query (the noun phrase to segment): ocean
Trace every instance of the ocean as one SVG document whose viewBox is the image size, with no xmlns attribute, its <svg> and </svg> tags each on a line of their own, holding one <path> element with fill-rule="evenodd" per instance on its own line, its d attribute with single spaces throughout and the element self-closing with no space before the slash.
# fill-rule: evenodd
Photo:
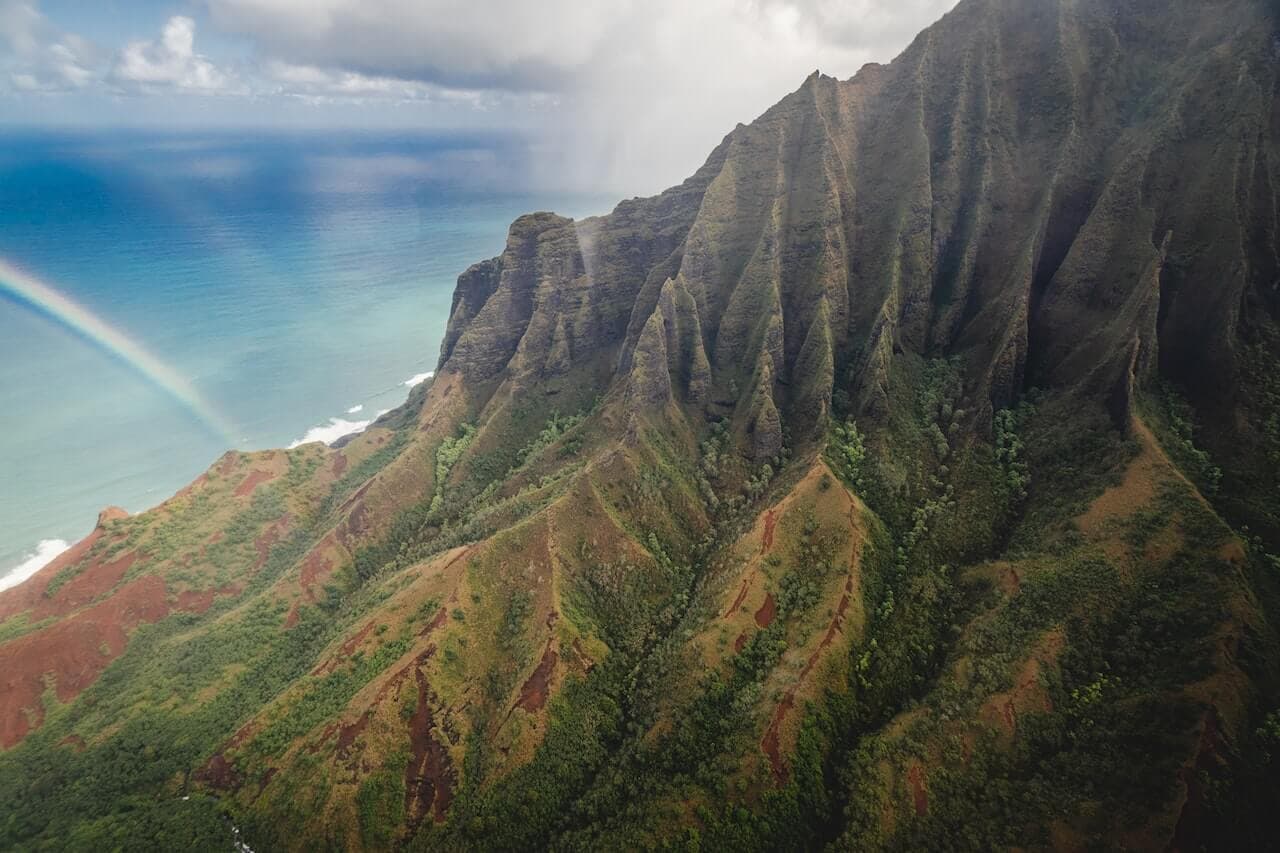
<svg viewBox="0 0 1280 853">
<path fill-rule="evenodd" d="M 161 502 L 204 470 L 232 444 L 245 450 L 287 446 L 302 440 L 333 440 L 403 401 L 411 384 L 435 366 L 457 275 L 469 265 L 501 252 L 510 220 L 527 211 L 548 210 L 577 217 L 608 211 L 613 203 L 604 197 L 528 189 L 528 146 L 505 136 L 303 133 L 282 134 L 12 133 L 0 134 L 0 589 L 90 531 L 101 508 L 115 504 L 135 513 Z M 76 304 L 104 336 L 87 333 L 54 305 L 27 298 L 2 274 L 7 267 Z M 189 387 L 203 402 L 198 408 L 174 392 L 174 385 Z M 135 351 L 145 351 L 162 370 L 140 370 Z"/>
</svg>

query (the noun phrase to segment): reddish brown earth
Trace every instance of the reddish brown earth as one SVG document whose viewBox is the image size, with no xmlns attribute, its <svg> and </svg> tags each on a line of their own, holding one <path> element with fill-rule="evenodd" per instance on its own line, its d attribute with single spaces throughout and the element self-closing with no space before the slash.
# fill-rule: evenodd
<svg viewBox="0 0 1280 853">
<path fill-rule="evenodd" d="M 348 467 L 348 460 L 344 453 L 338 452 L 333 458 L 331 466 L 331 473 L 336 478 L 341 477 Z"/>
<path fill-rule="evenodd" d="M 919 763 L 913 763 L 908 770 L 907 777 L 911 790 L 914 808 L 917 816 L 924 816 L 928 810 L 928 798 L 923 769 Z"/>
<path fill-rule="evenodd" d="M 250 495 L 259 484 L 269 481 L 276 476 L 272 473 L 267 471 L 257 470 L 253 470 L 239 485 L 234 492 L 234 497 L 244 497 Z"/>
<path fill-rule="evenodd" d="M 754 618 L 757 625 L 761 628 L 767 628 L 772 622 L 776 615 L 776 603 L 772 593 L 767 593 L 764 602 L 756 613 Z"/>
<path fill-rule="evenodd" d="M 218 790 L 230 791 L 239 788 L 243 781 L 240 775 L 222 753 L 215 753 L 207 763 L 193 774 L 193 778 L 198 782 Z"/>
<path fill-rule="evenodd" d="M 433 737 L 432 693 L 423 672 L 415 672 L 418 691 L 417 707 L 409 725 L 411 756 L 405 772 L 405 812 L 409 829 L 415 828 L 429 813 L 437 823 L 442 821 L 452 800 L 455 773 L 451 765 L 447 750 Z"/>
<path fill-rule="evenodd" d="M 312 675 L 322 675 L 331 673 L 343 662 L 351 656 L 359 645 L 374 628 L 374 623 L 370 621 L 354 635 L 344 642 L 336 653 L 328 659 L 320 664 L 312 671 Z"/>
<path fill-rule="evenodd" d="M 761 553 L 767 553 L 772 547 L 774 540 L 774 533 L 776 521 L 776 511 L 771 509 L 766 512 Z"/>
<path fill-rule="evenodd" d="M 734 643 L 734 649 L 735 653 L 741 652 L 745 646 L 747 641 L 747 634 L 743 631 L 736 639 Z"/>
<path fill-rule="evenodd" d="M 83 751 L 86 745 L 84 738 L 76 734 L 70 734 L 59 741 L 59 745 L 72 747 L 77 751 Z"/>
<path fill-rule="evenodd" d="M 372 709 L 365 711 L 355 722 L 340 726 L 338 730 L 338 738 L 336 748 L 336 752 L 339 758 L 346 760 L 350 759 L 349 751 L 358 736 L 365 731 L 372 717 Z"/>
<path fill-rule="evenodd" d="M 836 611 L 825 635 L 817 650 L 812 654 L 803 671 L 801 677 L 807 676 L 816 663 L 819 656 L 833 641 L 835 637 L 843 628 L 843 622 L 853 591 L 853 580 L 850 576 L 846 581 L 845 588 Z"/>
<path fill-rule="evenodd" d="M 94 560 L 78 574 L 60 587 L 52 598 L 43 598 L 34 609 L 31 617 L 35 622 L 50 616 L 63 616 L 93 602 L 114 588 L 141 556 L 136 552 L 129 552 L 105 563 L 99 558 Z"/>
<path fill-rule="evenodd" d="M 44 567 L 31 578 L 25 582 L 0 594 L 0 623 L 16 614 L 32 609 L 44 600 L 43 593 L 49 582 L 60 570 L 77 562 L 84 557 L 101 536 L 103 531 L 98 528 Z"/>
<path fill-rule="evenodd" d="M 421 632 L 419 632 L 419 637 L 423 637 L 427 636 L 439 628 L 447 622 L 447 613 L 445 608 L 441 607 L 432 621 L 425 626 Z"/>
<path fill-rule="evenodd" d="M 727 612 L 725 613 L 724 618 L 730 618 L 740 608 L 746 597 L 749 585 L 749 579 L 744 579 L 742 583 L 741 589 L 737 597 Z"/>
<path fill-rule="evenodd" d="M 219 588 L 201 591 L 189 590 L 181 592 L 177 595 L 174 609 L 184 612 L 197 613 L 203 613 L 211 607 L 216 597 L 237 596 L 242 592 L 242 587 L 236 584 L 228 584 Z"/>
<path fill-rule="evenodd" d="M 291 607 L 286 617 L 283 627 L 286 630 L 296 626 L 299 620 L 299 606 L 296 601 Z"/>
<path fill-rule="evenodd" d="M 43 708 L 40 699 L 45 689 L 45 678 L 51 676 L 58 701 L 67 702 L 95 681 L 110 662 L 124 651 L 129 632 L 139 624 L 158 621 L 169 612 L 163 580 L 149 575 L 129 583 L 108 599 L 43 629 L 32 632 L 0 647 L 0 730 L 0 746 L 10 747 L 22 740 L 29 731 L 43 721 Z"/>
<path fill-rule="evenodd" d="M 323 539 L 313 548 L 304 561 L 301 571 L 300 584 L 310 599 L 314 600 L 314 586 L 333 569 L 333 562 L 323 554 L 323 550 L 332 543 L 332 533 Z"/>
<path fill-rule="evenodd" d="M 186 497 L 192 494 L 199 488 L 208 482 L 208 473 L 202 473 L 188 485 L 178 490 L 170 500 L 175 500 Z"/>
<path fill-rule="evenodd" d="M 287 512 L 267 527 L 253 542 L 258 556 L 253 571 L 260 569 L 268 560 L 271 550 L 287 530 L 291 521 L 291 515 Z"/>
<path fill-rule="evenodd" d="M 786 693 L 776 709 L 761 743 L 762 748 L 769 760 L 775 778 L 781 782 L 786 780 L 786 767 L 782 760 L 780 749 L 780 726 L 793 705 L 794 701 L 794 688 Z"/>
<path fill-rule="evenodd" d="M 761 743 L 762 749 L 767 755 L 776 778 L 780 781 L 784 781 L 786 777 L 786 769 L 781 757 L 780 748 L 780 732 L 782 723 L 793 706 L 797 686 L 805 680 L 816 665 L 824 650 L 829 647 L 843 627 L 843 622 L 853 590 L 853 578 L 847 578 L 843 595 L 826 633 L 818 647 L 809 657 L 794 686 L 787 691 L 775 710 Z"/>
<path fill-rule="evenodd" d="M 247 742 L 257 732 L 258 727 L 254 721 L 250 721 L 241 727 L 226 744 L 224 751 L 237 748 Z"/>
<path fill-rule="evenodd" d="M 539 710 L 544 706 L 549 694 L 549 684 L 558 660 L 558 654 L 552 646 L 553 640 L 548 640 L 547 646 L 539 663 L 529 678 L 522 687 L 517 706 L 531 712 Z"/>
<path fill-rule="evenodd" d="M 352 540 L 360 537 L 370 529 L 370 513 L 365 502 L 361 500 L 353 504 L 348 512 L 346 517 L 338 527 L 336 531 L 337 540 L 345 546 L 349 546 Z"/>
<path fill-rule="evenodd" d="M 361 486 L 348 498 L 347 498 L 339 508 L 341 512 L 347 511 L 354 503 L 362 498 L 372 486 L 375 481 L 371 479 Z"/>
</svg>

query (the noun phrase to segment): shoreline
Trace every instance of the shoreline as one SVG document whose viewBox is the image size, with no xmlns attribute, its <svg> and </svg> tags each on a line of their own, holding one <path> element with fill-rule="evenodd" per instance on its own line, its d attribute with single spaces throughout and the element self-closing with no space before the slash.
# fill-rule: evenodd
<svg viewBox="0 0 1280 853">
<path fill-rule="evenodd" d="M 0 568 L 0 594 L 22 584 L 92 531 L 92 524 L 88 532 L 70 539 L 55 534 L 39 540 L 35 545 L 25 547 L 14 564 Z M 332 447 L 361 433 L 384 415 L 397 407 L 382 409 L 366 419 L 352 421 L 340 416 L 330 416 L 328 423 L 309 427 L 301 437 L 286 445 L 284 449 L 293 449 L 307 443 L 319 441 Z M 405 389 L 405 398 L 397 406 L 402 405 L 415 387 L 434 377 L 435 371 L 430 370 L 417 373 L 395 386 L 382 389 L 369 395 L 367 399 L 375 400 L 400 388 Z M 359 402 L 346 409 L 344 415 L 362 414 L 366 403 Z M 164 502 L 162 500 L 131 514 L 146 512 Z"/>
</svg>

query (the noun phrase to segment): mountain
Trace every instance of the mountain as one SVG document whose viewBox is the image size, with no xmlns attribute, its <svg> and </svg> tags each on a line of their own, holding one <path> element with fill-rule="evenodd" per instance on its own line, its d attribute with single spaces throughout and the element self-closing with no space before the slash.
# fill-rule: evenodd
<svg viewBox="0 0 1280 853">
<path fill-rule="evenodd" d="M 0 595 L 0 846 L 23 849 L 135 846 L 277 849 L 969 849 L 1014 848 L 1263 849 L 1273 843 L 1280 782 L 1280 249 L 1280 13 L 1261 0 L 965 0 L 887 66 L 869 65 L 847 82 L 816 74 L 753 123 L 736 127 L 683 185 L 583 222 L 537 213 L 513 222 L 504 252 L 460 275 L 435 379 L 343 446 L 226 454 L 189 487 L 147 514 L 104 512 L 94 533 L 26 583 Z"/>
</svg>

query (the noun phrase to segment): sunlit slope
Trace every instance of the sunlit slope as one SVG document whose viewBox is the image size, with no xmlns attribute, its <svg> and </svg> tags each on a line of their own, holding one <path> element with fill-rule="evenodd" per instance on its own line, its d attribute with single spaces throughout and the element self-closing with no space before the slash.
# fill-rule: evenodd
<svg viewBox="0 0 1280 853">
<path fill-rule="evenodd" d="M 460 276 L 435 380 L 345 446 L 226 456 L 181 496 L 138 518 L 106 517 L 90 539 L 0 600 L 0 654 L 10 686 L 0 701 L 2 840 L 14 848 L 153 841 L 225 845 L 231 819 L 254 849 L 815 849 L 1260 847 L 1272 836 L 1280 719 L 1280 656 L 1276 633 L 1277 309 L 1277 17 L 1266 3 L 967 0 L 896 59 L 843 82 L 816 75 L 751 125 L 738 126 L 684 185 L 580 223 L 543 212 L 513 222 L 505 251 Z"/>
</svg>

